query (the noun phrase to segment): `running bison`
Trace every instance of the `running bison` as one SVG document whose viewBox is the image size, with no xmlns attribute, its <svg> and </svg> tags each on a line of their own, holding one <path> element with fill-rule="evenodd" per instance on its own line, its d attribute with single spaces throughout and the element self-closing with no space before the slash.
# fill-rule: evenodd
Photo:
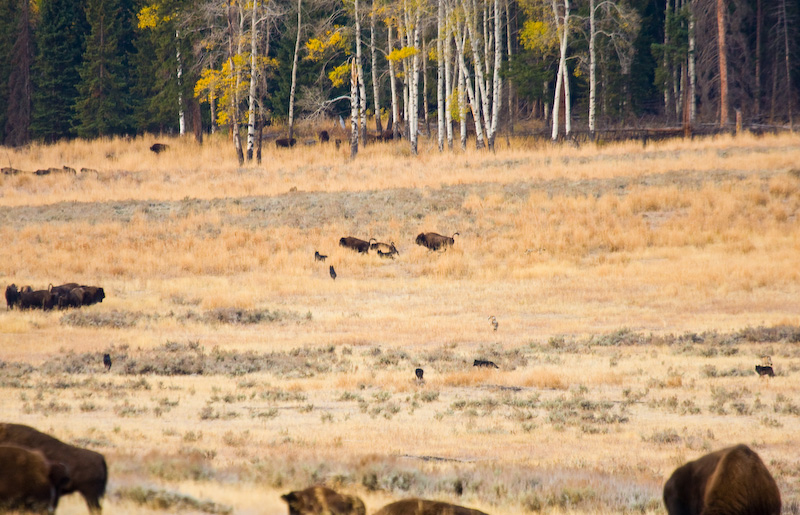
<svg viewBox="0 0 800 515">
<path fill-rule="evenodd" d="M 0 512 L 5 513 L 9 511 L 25 511 L 44 514 L 54 512 L 63 488 L 68 484 L 69 480 L 66 467 L 60 463 L 52 463 L 39 451 L 12 445 L 0 445 Z"/>
<path fill-rule="evenodd" d="M 741 444 L 708 454 L 676 469 L 664 486 L 663 498 L 669 515 L 778 515 L 781 511 L 781 499 L 777 484 L 758 455 L 745 445 Z"/>
<path fill-rule="evenodd" d="M 56 463 L 62 463 L 66 468 L 69 478 L 62 486 L 61 493 L 68 494 L 77 491 L 82 494 L 92 514 L 101 512 L 100 499 L 104 496 L 107 479 L 107 466 L 103 455 L 93 451 L 68 444 L 28 426 L 8 423 L 0 423 L 0 445 L 14 445 L 40 451 L 48 461 Z"/>
<path fill-rule="evenodd" d="M 416 244 L 423 246 L 433 251 L 439 250 L 440 248 L 444 250 L 446 247 L 454 245 L 454 237 L 459 234 L 458 232 L 454 233 L 453 237 L 449 237 L 438 234 L 438 233 L 429 232 L 427 233 L 420 233 L 416 239 Z"/>
<path fill-rule="evenodd" d="M 339 240 L 339 245 L 346 248 L 365 254 L 369 252 L 370 246 L 370 242 L 362 240 L 358 238 L 347 236 L 349 237 L 344 237 Z"/>
<path fill-rule="evenodd" d="M 355 496 L 340 494 L 329 488 L 321 486 L 314 486 L 301 491 L 290 492 L 280 497 L 289 505 L 289 515 L 316 515 L 320 514 L 331 515 L 366 515 L 366 509 L 362 500 Z"/>
<path fill-rule="evenodd" d="M 374 515 L 486 515 L 485 513 L 478 510 L 468 508 L 443 502 L 412 498 L 414 499 L 407 499 L 389 504 L 377 511 Z"/>
</svg>

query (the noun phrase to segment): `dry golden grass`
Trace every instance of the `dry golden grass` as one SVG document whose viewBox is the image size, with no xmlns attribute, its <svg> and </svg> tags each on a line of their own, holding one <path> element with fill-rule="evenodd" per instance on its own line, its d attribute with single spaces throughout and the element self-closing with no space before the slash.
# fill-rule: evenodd
<svg viewBox="0 0 800 515">
<path fill-rule="evenodd" d="M 797 441 L 800 356 L 792 339 L 800 325 L 800 204 L 800 138 L 788 135 L 639 144 L 570 147 L 514 139 L 493 154 L 471 150 L 440 155 L 425 141 L 420 156 L 411 157 L 403 145 L 370 145 L 353 162 L 332 147 L 266 148 L 263 165 L 238 167 L 227 141 L 212 137 L 201 148 L 190 140 L 165 139 L 171 150 L 156 156 L 147 149 L 156 139 L 81 141 L 6 151 L 9 165 L 24 170 L 64 166 L 93 168 L 98 173 L 0 176 L 0 284 L 45 286 L 70 281 L 104 286 L 107 296 L 102 304 L 71 311 L 0 311 L 0 419 L 25 423 L 105 453 L 111 469 L 107 512 L 138 515 L 165 510 L 212 512 L 204 499 L 241 513 L 286 513 L 280 494 L 320 481 L 363 497 L 370 513 L 389 501 L 412 495 L 448 500 L 494 513 L 661 513 L 660 487 L 677 464 L 738 441 L 754 446 L 780 482 L 786 513 L 799 513 Z M 337 245 L 347 235 L 395 242 L 401 253 L 394 261 L 356 254 Z M 419 231 L 460 232 L 453 249 L 433 253 L 413 243 Z M 778 377 L 757 378 L 752 369 L 764 354 L 772 355 Z M 171 500 L 171 508 L 137 503 L 143 487 Z M 58 513 L 86 513 L 81 499 L 66 498 Z M 493 359 L 501 369 L 472 369 L 473 359 Z M 106 375 L 98 358 L 108 351 L 115 357 L 112 372 Z M 415 367 L 425 368 L 425 383 L 414 380 Z M 330 256 L 324 264 L 313 261 L 314 250 Z M 782 338 L 763 328 L 776 326 L 785 328 Z M 500 324 L 495 333 L 486 318 L 492 314 Z M 330 263 L 337 268 L 336 282 L 327 275 Z M 177 375 L 204 367 L 202 375 Z"/>
</svg>

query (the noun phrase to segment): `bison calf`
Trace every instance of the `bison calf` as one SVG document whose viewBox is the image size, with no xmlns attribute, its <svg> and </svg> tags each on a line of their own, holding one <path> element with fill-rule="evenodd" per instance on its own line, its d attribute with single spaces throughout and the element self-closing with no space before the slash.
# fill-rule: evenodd
<svg viewBox="0 0 800 515">
<path fill-rule="evenodd" d="M 322 486 L 314 486 L 301 491 L 290 492 L 280 497 L 289 505 L 289 515 L 366 515 L 366 509 L 362 500 L 355 496 L 340 494 L 333 490 Z"/>
<path fill-rule="evenodd" d="M 54 512 L 63 488 L 67 485 L 69 479 L 66 467 L 60 463 L 50 463 L 41 452 L 13 445 L 0 445 L 0 512 L 4 513 L 8 511 L 27 511 L 44 514 Z"/>
<path fill-rule="evenodd" d="M 448 503 L 414 498 L 403 500 L 386 505 L 373 515 L 486 515 L 484 512 Z"/>
<path fill-rule="evenodd" d="M 664 486 L 663 497 L 669 515 L 696 515 L 705 514 L 728 515 L 778 515 L 781 510 L 781 499 L 777 484 L 758 455 L 745 445 L 742 444 L 708 454 L 676 469 Z"/>
<path fill-rule="evenodd" d="M 28 426 L 18 424 L 0 423 L 0 445 L 14 445 L 40 451 L 49 462 L 61 463 L 66 467 L 69 477 L 62 487 L 61 492 L 67 494 L 77 491 L 83 496 L 91 512 L 101 512 L 100 499 L 104 496 L 107 479 L 107 465 L 102 454 L 68 444 Z"/>
</svg>

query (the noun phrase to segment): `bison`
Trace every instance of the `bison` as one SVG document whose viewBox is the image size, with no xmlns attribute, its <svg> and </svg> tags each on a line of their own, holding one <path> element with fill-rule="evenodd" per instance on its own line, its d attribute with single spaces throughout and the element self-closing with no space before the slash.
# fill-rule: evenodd
<svg viewBox="0 0 800 515">
<path fill-rule="evenodd" d="M 747 446 L 742 444 L 708 454 L 694 461 L 689 462 L 675 470 L 664 486 L 663 498 L 669 515 L 696 515 L 705 514 L 728 515 L 778 515 L 781 510 L 781 499 L 777 484 L 758 455 Z"/>
<path fill-rule="evenodd" d="M 296 139 L 294 138 L 288 139 L 290 138 L 280 138 L 275 140 L 276 146 L 276 147 L 281 148 L 286 148 L 293 147 L 296 143 Z"/>
<path fill-rule="evenodd" d="M 102 302 L 105 297 L 104 289 L 102 287 L 88 286 L 80 286 L 84 290 L 83 301 L 83 305 L 87 305 L 86 306 Z"/>
<path fill-rule="evenodd" d="M 476 361 L 475 359 L 472 366 L 477 367 L 499 368 L 498 364 L 497 366 L 493 361 L 484 360 L 480 360 L 476 359 Z"/>
<path fill-rule="evenodd" d="M 373 515 L 486 515 L 484 512 L 444 502 L 413 498 L 403 500 L 386 505 Z"/>
<path fill-rule="evenodd" d="M 292 491 L 280 497 L 288 504 L 289 515 L 316 515 L 320 514 L 331 515 L 366 515 L 366 509 L 362 500 L 355 496 L 340 494 L 329 488 L 321 486 L 315 486 L 299 491 Z"/>
<path fill-rule="evenodd" d="M 441 248 L 446 250 L 446 247 L 454 245 L 454 237 L 459 234 L 458 232 L 454 233 L 453 237 L 449 237 L 438 234 L 438 233 L 429 232 L 427 233 L 420 233 L 416 239 L 416 244 L 423 246 L 433 251 L 439 250 Z"/>
<path fill-rule="evenodd" d="M 74 289 L 80 286 L 76 283 L 67 283 L 62 285 L 56 286 L 49 285 L 48 289 L 56 298 L 56 303 L 60 310 L 61 309 L 74 305 L 70 301 L 70 294 Z"/>
<path fill-rule="evenodd" d="M 365 254 L 369 252 L 370 246 L 370 242 L 362 240 L 358 238 L 348 236 L 346 237 L 340 238 L 339 243 L 340 246 Z"/>
<path fill-rule="evenodd" d="M 158 154 L 169 149 L 169 145 L 161 143 L 154 143 L 150 148 L 150 150 L 156 154 Z"/>
<path fill-rule="evenodd" d="M 38 451 L 13 445 L 0 445 L 0 512 L 4 513 L 8 511 L 27 511 L 44 514 L 54 512 L 63 489 L 67 486 L 69 479 L 66 467 L 62 464 L 48 461 L 42 453 Z"/>
<path fill-rule="evenodd" d="M 48 461 L 62 463 L 66 468 L 69 477 L 61 490 L 64 495 L 77 491 L 84 497 L 89 509 L 93 513 L 101 512 L 100 500 L 105 492 L 108 473 L 105 459 L 102 454 L 68 444 L 28 426 L 8 423 L 0 423 L 0 444 L 7 445 L 15 445 L 40 451 Z"/>
<path fill-rule="evenodd" d="M 327 130 L 322 130 L 318 132 L 318 136 L 319 140 L 321 143 L 325 143 L 329 141 L 330 140 L 330 136 Z"/>
<path fill-rule="evenodd" d="M 20 293 L 15 284 L 12 284 L 6 287 L 5 296 L 7 303 L 7 310 L 13 309 L 19 302 L 20 297 Z"/>
<path fill-rule="evenodd" d="M 20 292 L 19 305 L 21 309 L 32 309 L 34 308 L 46 310 L 51 310 L 56 304 L 56 296 L 46 290 L 26 291 L 24 290 Z"/>
</svg>

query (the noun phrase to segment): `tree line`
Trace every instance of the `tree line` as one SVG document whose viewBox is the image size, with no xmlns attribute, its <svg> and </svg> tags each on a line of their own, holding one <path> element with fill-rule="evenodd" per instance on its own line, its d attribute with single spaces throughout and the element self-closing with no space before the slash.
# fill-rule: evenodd
<svg viewBox="0 0 800 515">
<path fill-rule="evenodd" d="M 520 123 L 537 119 L 554 140 L 575 132 L 639 126 L 673 126 L 792 125 L 798 87 L 798 0 L 228 0 L 0 0 L 0 132 L 3 144 L 13 146 L 39 141 L 136 134 L 228 131 L 240 161 L 258 158 L 262 129 L 275 121 L 286 125 L 290 141 L 298 118 L 348 119 L 352 155 L 374 135 L 404 136 L 415 153 L 420 131 L 435 135 L 440 149 L 466 146 L 470 136 L 478 147 L 492 147 L 501 129 L 511 133 Z"/>
</svg>

